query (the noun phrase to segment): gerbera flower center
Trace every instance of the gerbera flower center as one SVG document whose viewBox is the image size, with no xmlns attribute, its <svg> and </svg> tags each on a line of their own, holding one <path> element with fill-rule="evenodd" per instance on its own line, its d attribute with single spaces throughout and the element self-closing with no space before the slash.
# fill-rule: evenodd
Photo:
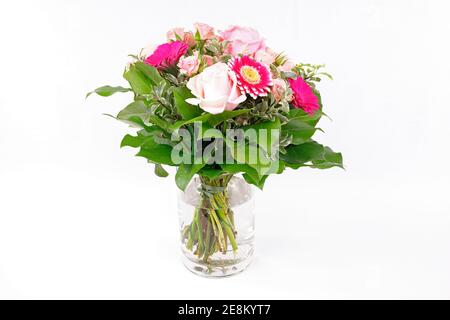
<svg viewBox="0 0 450 320">
<path fill-rule="evenodd" d="M 261 79 L 261 77 L 257 69 L 251 66 L 242 66 L 240 70 L 240 74 L 241 74 L 245 81 L 251 84 L 256 84 L 260 83 Z"/>
</svg>

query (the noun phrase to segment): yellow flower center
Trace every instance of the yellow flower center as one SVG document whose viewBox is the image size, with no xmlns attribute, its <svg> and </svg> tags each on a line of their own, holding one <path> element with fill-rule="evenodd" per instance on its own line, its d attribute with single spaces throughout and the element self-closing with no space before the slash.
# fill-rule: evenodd
<svg viewBox="0 0 450 320">
<path fill-rule="evenodd" d="M 241 66 L 240 72 L 245 81 L 251 84 L 257 84 L 260 82 L 261 78 L 260 74 L 259 73 L 254 67 L 248 66 L 243 66 L 242 68 Z"/>
</svg>

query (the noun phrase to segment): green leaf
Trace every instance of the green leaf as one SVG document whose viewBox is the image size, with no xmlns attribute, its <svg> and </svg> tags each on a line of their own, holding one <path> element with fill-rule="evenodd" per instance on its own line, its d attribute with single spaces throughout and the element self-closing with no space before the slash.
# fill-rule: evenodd
<svg viewBox="0 0 450 320">
<path fill-rule="evenodd" d="M 219 114 L 215 114 L 205 113 L 197 117 L 188 120 L 178 121 L 171 125 L 171 130 L 175 130 L 183 126 L 196 122 L 207 122 L 210 126 L 214 127 L 223 122 L 229 119 L 249 112 L 249 109 L 238 109 L 240 110 L 225 111 Z"/>
<path fill-rule="evenodd" d="M 247 113 L 251 110 L 249 109 L 237 109 L 239 110 L 234 110 L 230 111 L 226 110 L 221 113 L 212 115 L 209 117 L 208 122 L 210 125 L 214 127 L 223 122 L 227 120 L 243 114 Z"/>
<path fill-rule="evenodd" d="M 278 147 L 280 135 L 280 131 L 275 131 L 281 129 L 281 124 L 279 118 L 275 118 L 275 119 L 271 121 L 267 121 L 256 124 L 243 127 L 243 130 L 248 133 L 250 129 L 251 130 L 256 130 L 257 136 L 257 142 L 260 147 L 269 154 L 276 152 Z M 266 130 L 266 137 L 262 138 L 262 132 L 258 130 Z"/>
<path fill-rule="evenodd" d="M 142 62 L 137 62 L 129 66 L 129 67 L 124 73 L 123 77 L 129 82 L 134 91 L 138 94 L 150 94 L 152 91 L 152 87 L 159 84 L 163 82 L 164 80 L 160 75 L 158 71 L 153 67 Z"/>
<path fill-rule="evenodd" d="M 291 145 L 286 148 L 286 154 L 280 154 L 281 159 L 288 163 L 297 164 L 303 164 L 313 160 L 319 160 L 323 159 L 324 147 L 316 142 L 310 142 L 298 145 Z"/>
<path fill-rule="evenodd" d="M 282 132 L 292 136 L 292 144 L 298 145 L 307 142 L 314 134 L 318 129 L 303 121 L 298 118 L 291 119 L 287 124 L 282 126 Z"/>
<path fill-rule="evenodd" d="M 327 169 L 333 167 L 337 167 L 344 168 L 343 165 L 343 160 L 342 155 L 343 154 L 334 152 L 331 148 L 327 147 L 324 147 L 324 155 L 323 160 L 317 160 L 313 161 L 313 165 L 312 167 L 320 169 Z"/>
<path fill-rule="evenodd" d="M 280 154 L 280 158 L 285 161 L 287 166 L 295 169 L 304 166 L 308 166 L 320 169 L 325 169 L 337 166 L 343 168 L 343 163 L 342 154 L 334 152 L 333 150 L 314 141 L 313 141 L 298 145 L 292 145 L 286 148 L 286 154 Z"/>
<path fill-rule="evenodd" d="M 91 94 L 95 93 L 99 95 L 100 96 L 107 97 L 113 95 L 114 93 L 121 92 L 126 92 L 133 91 L 129 88 L 125 88 L 120 86 L 111 87 L 113 86 L 106 85 L 98 88 L 91 92 L 87 93 L 86 98 L 90 96 Z"/>
<path fill-rule="evenodd" d="M 225 138 L 224 141 L 230 151 L 231 156 L 235 159 L 238 164 L 246 164 L 255 169 L 259 176 L 270 174 L 279 171 L 278 164 L 279 160 L 274 160 L 269 158 L 265 150 L 253 144 L 244 141 L 236 142 L 233 141 L 228 138 Z"/>
<path fill-rule="evenodd" d="M 261 190 L 263 190 L 264 184 L 266 180 L 268 177 L 268 175 L 262 176 L 261 179 L 257 180 L 253 179 L 253 177 L 248 174 L 244 173 L 246 174 L 243 174 L 243 178 L 245 179 L 247 183 L 254 185 Z"/>
<path fill-rule="evenodd" d="M 137 136 L 127 135 L 124 137 L 121 143 L 121 147 L 129 146 L 130 147 L 136 148 L 140 147 L 140 150 L 136 156 L 144 157 L 152 163 L 161 164 L 174 165 L 171 157 L 172 147 L 168 145 L 164 144 L 158 144 L 155 140 L 156 135 L 162 131 L 158 128 L 154 127 L 149 127 L 153 132 L 148 132 L 144 130 L 138 132 Z"/>
<path fill-rule="evenodd" d="M 186 101 L 186 99 L 193 97 L 191 91 L 186 87 L 175 87 L 173 91 L 174 95 L 175 106 L 180 114 L 184 120 L 189 120 L 197 117 L 201 115 L 202 111 L 198 106 L 189 104 Z"/>
<path fill-rule="evenodd" d="M 252 129 L 258 130 L 263 129 L 269 130 L 274 129 L 280 129 L 281 127 L 280 120 L 277 118 L 275 118 L 275 119 L 271 121 L 267 121 L 256 124 L 245 126 L 241 128 L 245 130 Z"/>
<path fill-rule="evenodd" d="M 143 101 L 139 100 L 131 103 L 126 107 L 118 113 L 117 118 L 119 120 L 123 120 L 127 121 L 135 117 L 137 117 L 141 119 L 143 123 L 147 124 L 149 119 L 149 118 L 152 114 L 149 107 L 143 102 Z"/>
<path fill-rule="evenodd" d="M 154 143 L 156 144 L 142 146 L 140 151 L 136 155 L 136 156 L 145 158 L 155 163 L 170 165 L 175 165 L 172 161 L 171 156 L 172 147 L 162 144 L 158 144 Z"/>
<path fill-rule="evenodd" d="M 154 115 L 152 115 L 149 117 L 149 121 L 155 125 L 170 133 L 173 132 L 172 127 L 171 129 L 171 124 L 158 116 Z"/>
<path fill-rule="evenodd" d="M 242 173 L 244 173 L 250 176 L 253 180 L 258 181 L 260 180 L 260 177 L 256 169 L 246 164 L 222 164 L 221 167 L 225 172 L 233 174 Z"/>
<path fill-rule="evenodd" d="M 158 85 L 165 81 L 159 73 L 159 71 L 154 67 L 150 65 L 143 62 L 137 61 L 139 62 L 134 63 L 134 66 L 151 82 L 153 86 Z"/>
<path fill-rule="evenodd" d="M 170 174 L 163 168 L 163 166 L 159 164 L 155 164 L 155 168 L 154 171 L 157 176 L 162 177 L 166 177 Z"/>
<path fill-rule="evenodd" d="M 214 179 L 218 177 L 225 172 L 223 170 L 214 168 L 209 165 L 207 165 L 201 169 L 198 173 L 200 175 L 208 177 L 210 179 Z"/>
<path fill-rule="evenodd" d="M 176 183 L 179 188 L 184 191 L 187 186 L 194 175 L 201 169 L 205 166 L 205 163 L 199 164 L 187 164 L 181 163 L 178 169 L 177 170 L 175 178 Z"/>
<path fill-rule="evenodd" d="M 137 133 L 137 136 L 133 136 L 128 134 L 123 137 L 120 148 L 127 146 L 135 148 L 147 145 L 148 146 L 152 146 L 158 143 L 155 140 L 155 135 L 162 132 L 159 128 L 155 127 L 148 127 L 148 129 L 146 130 L 142 130 Z"/>
<path fill-rule="evenodd" d="M 187 125 L 196 122 L 203 122 L 208 120 L 211 116 L 211 114 L 207 113 L 191 119 L 190 120 L 178 121 L 171 125 L 170 128 L 173 131 L 185 125 Z"/>
</svg>

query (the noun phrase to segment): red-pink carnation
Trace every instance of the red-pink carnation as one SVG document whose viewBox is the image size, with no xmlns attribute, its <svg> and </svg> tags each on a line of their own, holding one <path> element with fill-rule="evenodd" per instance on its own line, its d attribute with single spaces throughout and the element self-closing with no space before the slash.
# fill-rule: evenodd
<svg viewBox="0 0 450 320">
<path fill-rule="evenodd" d="M 294 95 L 292 102 L 294 107 L 303 109 L 306 112 L 311 115 L 313 115 L 315 111 L 319 110 L 319 102 L 317 97 L 314 93 L 310 86 L 300 77 L 294 79 L 289 79 L 289 83 Z"/>
<path fill-rule="evenodd" d="M 173 41 L 175 42 L 166 43 L 159 46 L 156 49 L 150 56 L 145 59 L 145 63 L 153 66 L 158 69 L 163 70 L 175 65 L 178 61 L 188 50 L 188 46 L 182 41 Z"/>
</svg>

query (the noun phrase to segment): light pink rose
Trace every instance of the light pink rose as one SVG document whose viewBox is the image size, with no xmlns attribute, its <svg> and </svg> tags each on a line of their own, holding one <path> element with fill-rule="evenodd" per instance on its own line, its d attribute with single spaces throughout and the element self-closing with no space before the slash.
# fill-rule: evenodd
<svg viewBox="0 0 450 320">
<path fill-rule="evenodd" d="M 195 23 L 194 26 L 196 32 L 198 31 L 202 40 L 206 40 L 210 39 L 214 37 L 214 29 L 210 26 L 208 24 L 200 23 Z"/>
<path fill-rule="evenodd" d="M 206 66 L 212 66 L 210 65 L 214 64 L 214 58 L 212 56 L 208 55 L 204 55 L 202 56 L 203 62 Z"/>
<path fill-rule="evenodd" d="M 196 73 L 197 73 L 199 66 L 199 56 L 197 51 L 195 51 L 192 56 L 183 57 L 179 60 L 178 65 L 179 68 L 181 73 L 187 75 L 187 76 L 191 76 Z"/>
<path fill-rule="evenodd" d="M 257 51 L 265 49 L 265 44 L 264 40 L 255 29 L 244 27 L 235 26 L 231 26 L 226 30 L 221 32 L 220 34 L 223 39 L 229 42 L 227 50 L 229 53 L 235 56 L 239 54 L 252 55 Z"/>
<path fill-rule="evenodd" d="M 213 114 L 218 114 L 226 110 L 233 110 L 241 103 L 246 100 L 246 95 L 240 92 L 239 88 L 237 86 L 237 82 L 235 74 L 230 70 L 227 64 L 220 62 L 206 68 L 199 74 L 193 77 L 188 81 L 187 86 L 196 98 L 192 98 L 186 99 L 186 102 L 193 105 L 198 105 L 207 112 Z"/>
<path fill-rule="evenodd" d="M 284 96 L 287 89 L 287 83 L 283 79 L 277 78 L 278 79 L 273 79 L 273 85 L 271 89 L 271 91 L 274 97 L 277 102 L 281 100 Z"/>
<path fill-rule="evenodd" d="M 185 33 L 184 28 L 177 28 L 179 27 L 171 29 L 167 32 L 166 36 L 168 41 L 176 41 L 180 39 L 190 47 L 192 47 L 196 45 L 196 41 L 195 41 L 193 33 L 189 31 L 190 32 L 186 32 Z"/>
<path fill-rule="evenodd" d="M 260 50 L 255 53 L 255 60 L 265 64 L 268 66 L 274 63 L 277 56 L 277 53 L 276 53 L 271 49 L 268 47 L 267 46 L 264 50 Z"/>
<path fill-rule="evenodd" d="M 190 47 L 192 48 L 192 47 L 196 46 L 197 43 L 194 37 L 194 35 L 193 33 L 189 31 L 190 32 L 186 32 L 184 35 L 183 41 Z"/>
<path fill-rule="evenodd" d="M 180 40 L 176 37 L 178 36 L 181 39 L 185 38 L 184 37 L 185 31 L 184 33 L 184 28 L 178 27 L 177 27 L 168 31 L 166 35 L 168 41 L 173 41 Z"/>
<path fill-rule="evenodd" d="M 282 71 L 288 72 L 292 70 L 291 69 L 295 66 L 295 63 L 293 61 L 289 60 L 287 60 L 283 65 L 278 68 Z"/>
</svg>

